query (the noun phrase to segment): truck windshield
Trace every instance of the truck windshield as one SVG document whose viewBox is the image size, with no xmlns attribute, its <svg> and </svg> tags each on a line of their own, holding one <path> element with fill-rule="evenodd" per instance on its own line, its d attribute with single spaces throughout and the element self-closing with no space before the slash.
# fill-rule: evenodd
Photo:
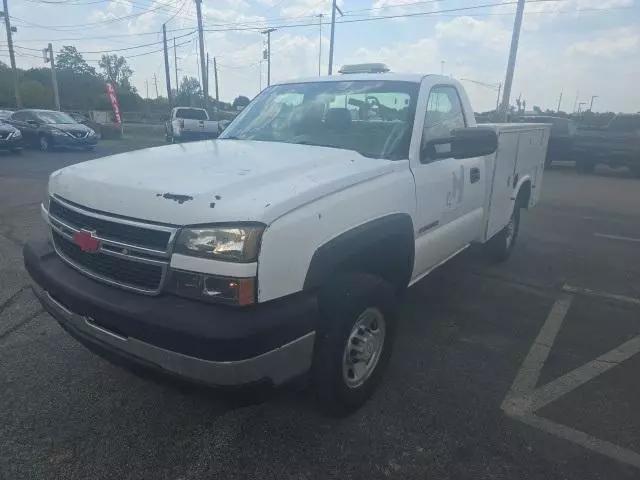
<svg viewBox="0 0 640 480">
<path fill-rule="evenodd" d="M 419 84 L 400 81 L 331 81 L 277 85 L 264 90 L 225 131 L 219 138 L 291 143 L 338 148 L 356 151 L 367 157 L 390 159 L 407 159 Z"/>
<path fill-rule="evenodd" d="M 176 110 L 175 117 L 180 119 L 201 120 L 208 120 L 207 114 L 204 110 L 198 109 L 185 108 L 181 108 Z"/>
</svg>

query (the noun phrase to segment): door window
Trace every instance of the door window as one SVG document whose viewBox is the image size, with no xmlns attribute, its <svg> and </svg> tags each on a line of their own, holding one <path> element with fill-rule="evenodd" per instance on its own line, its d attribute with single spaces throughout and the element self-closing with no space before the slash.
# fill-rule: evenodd
<svg viewBox="0 0 640 480">
<path fill-rule="evenodd" d="M 451 86 L 436 86 L 431 89 L 428 99 L 422 139 L 422 148 L 430 140 L 449 137 L 453 129 L 464 128 L 466 125 L 461 103 L 456 89 Z"/>
</svg>

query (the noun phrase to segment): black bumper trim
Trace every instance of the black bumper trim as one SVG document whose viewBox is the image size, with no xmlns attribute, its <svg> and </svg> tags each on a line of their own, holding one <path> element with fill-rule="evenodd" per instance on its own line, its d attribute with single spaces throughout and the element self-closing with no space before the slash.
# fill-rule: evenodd
<svg viewBox="0 0 640 480">
<path fill-rule="evenodd" d="M 317 302 L 314 294 L 301 292 L 282 299 L 250 307 L 238 308 L 211 304 L 165 294 L 154 297 L 144 296 L 100 283 L 81 274 L 63 262 L 53 250 L 49 242 L 43 239 L 26 243 L 24 250 L 25 267 L 36 284 L 67 309 L 83 317 L 89 317 L 98 326 L 122 336 L 131 338 L 176 353 L 209 361 L 225 362 L 249 359 L 281 347 L 316 330 L 318 316 Z"/>
</svg>

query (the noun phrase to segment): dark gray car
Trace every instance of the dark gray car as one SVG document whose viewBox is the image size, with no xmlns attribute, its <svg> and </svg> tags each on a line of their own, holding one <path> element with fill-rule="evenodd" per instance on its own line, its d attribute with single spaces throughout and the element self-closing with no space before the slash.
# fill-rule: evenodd
<svg viewBox="0 0 640 480">
<path fill-rule="evenodd" d="M 78 147 L 90 150 L 96 146 L 98 137 L 94 130 L 75 121 L 72 117 L 65 113 L 57 111 L 47 110 L 23 109 L 13 113 L 8 121 L 22 132 L 25 143 L 35 146 L 45 152 L 57 147 Z"/>
</svg>

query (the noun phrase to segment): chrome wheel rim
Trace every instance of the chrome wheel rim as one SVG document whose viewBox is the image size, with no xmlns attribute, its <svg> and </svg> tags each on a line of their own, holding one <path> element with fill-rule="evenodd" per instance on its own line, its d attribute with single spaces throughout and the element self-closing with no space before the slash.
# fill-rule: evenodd
<svg viewBox="0 0 640 480">
<path fill-rule="evenodd" d="M 343 355 L 343 378 L 348 388 L 356 388 L 362 385 L 373 373 L 379 361 L 383 350 L 386 333 L 386 325 L 384 316 L 378 308 L 366 308 L 356 320 L 347 341 Z"/>
<path fill-rule="evenodd" d="M 48 140 L 45 138 L 47 137 L 41 137 L 40 140 L 40 147 L 42 151 L 44 151 L 48 150 Z"/>
</svg>

